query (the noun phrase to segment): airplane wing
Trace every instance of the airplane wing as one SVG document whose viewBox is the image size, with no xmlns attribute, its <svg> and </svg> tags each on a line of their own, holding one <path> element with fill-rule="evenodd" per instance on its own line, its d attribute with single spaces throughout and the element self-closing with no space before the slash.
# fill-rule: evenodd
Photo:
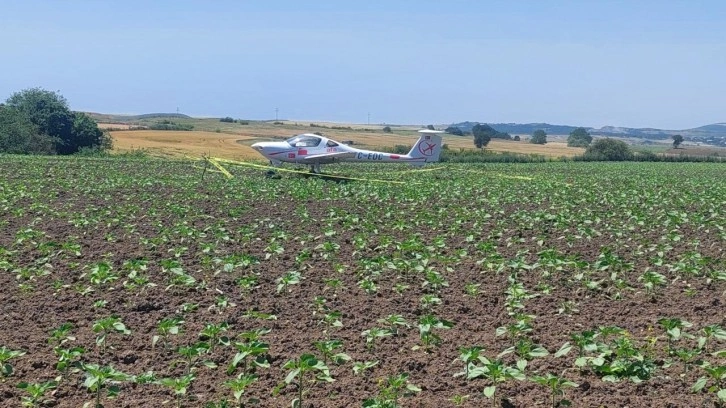
<svg viewBox="0 0 726 408">
<path fill-rule="evenodd" d="M 328 161 L 332 162 L 336 160 L 347 158 L 354 158 L 357 153 L 355 152 L 332 152 L 330 153 L 316 154 L 307 156 L 303 158 L 299 158 L 299 162 L 300 161 L 304 163 L 311 162 L 324 162 Z"/>
</svg>

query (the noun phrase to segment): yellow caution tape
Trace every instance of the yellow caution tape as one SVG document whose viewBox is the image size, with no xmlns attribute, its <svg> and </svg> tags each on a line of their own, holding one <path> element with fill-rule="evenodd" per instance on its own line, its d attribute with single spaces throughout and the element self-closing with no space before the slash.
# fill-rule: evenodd
<svg viewBox="0 0 726 408">
<path fill-rule="evenodd" d="M 233 175 L 222 166 L 219 164 L 215 158 L 206 158 L 207 161 L 213 165 L 222 173 L 229 179 L 233 178 Z"/>
<path fill-rule="evenodd" d="M 194 165 L 191 167 L 202 170 L 206 170 L 207 172 L 214 173 L 218 173 L 222 174 L 222 172 L 220 171 L 209 168 L 202 167 L 197 165 Z"/>
<path fill-rule="evenodd" d="M 364 181 L 397 184 L 417 184 L 409 182 L 391 180 L 377 179 L 359 178 L 344 176 L 327 174 L 311 173 L 311 172 L 295 170 L 279 168 L 251 163 L 247 162 L 243 162 L 220 158 L 210 158 L 216 161 L 230 164 L 270 170 L 307 175 L 308 176 L 312 176 L 324 178 L 333 178 L 358 181 Z"/>
</svg>

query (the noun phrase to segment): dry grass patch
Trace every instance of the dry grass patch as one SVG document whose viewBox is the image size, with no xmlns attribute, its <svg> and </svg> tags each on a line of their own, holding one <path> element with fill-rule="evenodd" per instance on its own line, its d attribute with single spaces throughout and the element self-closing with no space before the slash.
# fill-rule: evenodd
<svg viewBox="0 0 726 408">
<path fill-rule="evenodd" d="M 237 142 L 251 138 L 247 136 L 222 133 L 191 131 L 117 131 L 111 132 L 114 142 L 114 151 L 120 153 L 143 149 L 155 156 L 178 157 L 190 156 L 197 157 L 204 155 L 233 159 L 260 159 L 259 154 L 249 146 Z"/>
</svg>

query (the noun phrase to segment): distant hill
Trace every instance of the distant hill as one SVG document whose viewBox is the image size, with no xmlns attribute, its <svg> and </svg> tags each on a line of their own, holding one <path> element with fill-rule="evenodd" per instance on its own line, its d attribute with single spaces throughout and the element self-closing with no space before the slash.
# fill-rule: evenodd
<svg viewBox="0 0 726 408">
<path fill-rule="evenodd" d="M 527 134 L 531 134 L 536 130 L 542 129 L 549 134 L 556 135 L 562 134 L 563 135 L 568 134 L 573 130 L 577 128 L 576 126 L 559 125 L 555 125 L 544 123 L 530 123 L 526 124 L 508 123 L 486 123 L 499 132 L 505 132 L 511 134 L 517 134 L 522 135 Z M 471 132 L 472 127 L 482 122 L 473 122 L 468 121 L 450 125 L 458 128 L 465 132 Z"/>
<path fill-rule="evenodd" d="M 614 137 L 628 137 L 652 140 L 666 140 L 677 134 L 682 135 L 686 141 L 698 142 L 722 146 L 726 146 L 726 123 L 718 123 L 691 129 L 677 130 L 668 130 L 652 128 L 634 128 L 607 126 L 598 129 L 584 126 L 593 136 Z M 486 123 L 499 132 L 505 132 L 515 135 L 530 135 L 536 130 L 542 129 L 550 135 L 567 135 L 579 126 L 563 125 L 556 125 L 545 123 L 529 123 L 525 124 L 509 123 Z M 481 122 L 466 121 L 449 125 L 470 133 L 472 127 Z"/>
<path fill-rule="evenodd" d="M 137 115 L 105 114 L 90 112 L 86 112 L 89 116 L 98 122 L 107 123 L 127 123 L 141 120 L 156 119 L 168 119 L 172 118 L 183 119 L 191 119 L 193 118 L 185 114 L 173 113 L 154 113 Z"/>
</svg>

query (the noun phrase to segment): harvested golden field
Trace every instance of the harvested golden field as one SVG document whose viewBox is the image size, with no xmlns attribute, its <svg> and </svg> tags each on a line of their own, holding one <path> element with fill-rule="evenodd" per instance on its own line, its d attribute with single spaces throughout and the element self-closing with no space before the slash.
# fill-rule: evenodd
<svg viewBox="0 0 726 408">
<path fill-rule="evenodd" d="M 123 130 L 127 130 L 131 127 L 129 124 L 117 123 L 98 123 L 98 127 L 101 129 L 112 129 Z"/>
<path fill-rule="evenodd" d="M 154 156 L 181 157 L 185 156 L 198 157 L 205 155 L 234 159 L 259 159 L 259 155 L 248 145 L 244 145 L 237 142 L 252 139 L 248 136 L 212 132 L 190 131 L 161 131 L 143 130 L 141 131 L 118 131 L 110 132 L 114 142 L 114 151 L 120 153 L 143 149 Z"/>
<path fill-rule="evenodd" d="M 703 156 L 726 157 L 726 148 L 721 147 L 709 146 L 700 146 L 686 145 L 680 147 L 676 149 L 672 148 L 665 151 L 665 154 L 673 156 L 681 156 L 685 155 L 696 156 Z"/>
<path fill-rule="evenodd" d="M 262 159 L 250 146 L 254 142 L 267 140 L 284 139 L 296 134 L 318 132 L 337 141 L 353 141 L 356 147 L 369 148 L 400 145 L 412 146 L 419 136 L 415 130 L 398 130 L 393 133 L 385 133 L 376 130 L 319 128 L 306 126 L 273 126 L 265 124 L 246 126 L 242 129 L 237 128 L 232 132 L 226 131 L 218 132 L 196 131 L 155 131 L 151 130 L 133 131 L 114 131 L 110 133 L 114 139 L 114 151 L 125 152 L 142 149 L 155 156 L 189 156 L 198 157 L 205 154 L 213 156 L 239 160 Z M 551 142 L 545 145 L 536 145 L 522 142 L 495 139 L 488 144 L 487 150 L 498 152 L 509 152 L 521 154 L 538 154 L 551 157 L 572 156 L 583 153 L 584 149 L 567 147 L 565 142 Z M 474 149 L 473 138 L 444 135 L 444 143 L 452 149 Z"/>
</svg>

